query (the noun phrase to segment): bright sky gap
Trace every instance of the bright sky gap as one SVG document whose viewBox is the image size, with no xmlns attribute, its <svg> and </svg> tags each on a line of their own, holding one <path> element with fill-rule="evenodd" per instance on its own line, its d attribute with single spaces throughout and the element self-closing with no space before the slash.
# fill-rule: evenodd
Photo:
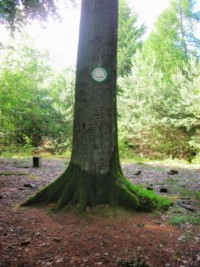
<svg viewBox="0 0 200 267">
<path fill-rule="evenodd" d="M 57 62 L 62 65 L 75 66 L 76 62 L 77 47 L 78 41 L 79 24 L 80 18 L 80 6 L 81 0 L 79 0 L 78 3 L 77 8 L 70 7 L 66 8 L 61 8 L 62 23 L 56 21 L 50 20 L 46 27 L 47 28 L 43 28 L 37 23 L 32 24 L 34 25 L 28 27 L 28 31 L 35 40 L 36 46 L 40 49 L 48 50 L 53 57 L 55 57 Z M 153 26 L 153 25 L 157 18 L 164 9 L 168 7 L 170 0 L 128 0 L 131 6 L 138 16 L 138 22 L 140 25 L 144 23 L 147 27 L 147 31 L 146 36 L 147 37 Z M 4 42 L 7 38 L 7 32 L 0 29 L 0 42 Z M 200 9 L 200 2 L 199 7 Z"/>
</svg>

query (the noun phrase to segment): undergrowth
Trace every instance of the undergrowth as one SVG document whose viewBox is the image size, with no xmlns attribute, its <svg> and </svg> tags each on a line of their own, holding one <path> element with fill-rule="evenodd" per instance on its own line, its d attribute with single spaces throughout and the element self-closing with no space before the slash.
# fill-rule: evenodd
<svg viewBox="0 0 200 267">
<path fill-rule="evenodd" d="M 174 215 L 170 217 L 168 221 L 171 225 L 176 225 L 180 226 L 179 225 L 188 223 L 196 225 L 200 225 L 200 216 L 196 215 Z"/>
</svg>

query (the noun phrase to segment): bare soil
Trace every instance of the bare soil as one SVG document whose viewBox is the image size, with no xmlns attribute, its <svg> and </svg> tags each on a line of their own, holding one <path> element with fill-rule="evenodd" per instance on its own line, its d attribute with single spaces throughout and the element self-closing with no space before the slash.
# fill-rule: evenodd
<svg viewBox="0 0 200 267">
<path fill-rule="evenodd" d="M 166 188 L 162 194 L 173 200 L 174 204 L 168 211 L 160 213 L 137 213 L 129 210 L 119 209 L 112 209 L 107 206 L 100 206 L 93 210 L 87 210 L 86 214 L 80 214 L 76 209 L 71 207 L 58 213 L 53 213 L 51 206 L 20 209 L 19 205 L 30 195 L 57 177 L 67 167 L 67 162 L 60 160 L 43 160 L 42 167 L 38 168 L 32 168 L 32 163 L 26 159 L 0 159 L 0 267 L 28 267 L 57 266 L 67 267 L 92 266 L 159 267 L 191 267 L 200 266 L 200 226 L 189 223 L 185 223 L 178 226 L 173 226 L 168 223 L 169 217 L 173 215 L 189 215 L 198 217 L 200 211 L 199 198 L 195 197 L 196 192 L 200 191 L 200 169 L 183 166 L 176 167 L 175 173 L 171 172 L 173 167 L 153 164 L 133 164 L 123 165 L 124 174 L 135 184 L 141 184 L 160 193 L 161 189 Z"/>
</svg>

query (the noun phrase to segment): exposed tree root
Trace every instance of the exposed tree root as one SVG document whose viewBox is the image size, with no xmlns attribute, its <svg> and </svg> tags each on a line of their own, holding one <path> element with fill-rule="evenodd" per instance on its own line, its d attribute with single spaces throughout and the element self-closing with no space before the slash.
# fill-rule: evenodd
<svg viewBox="0 0 200 267">
<path fill-rule="evenodd" d="M 163 208 L 169 206 L 170 202 L 164 198 L 146 190 L 145 190 L 138 186 L 133 186 L 123 175 L 121 171 L 115 172 L 109 172 L 105 175 L 97 176 L 92 175 L 84 171 L 77 165 L 70 163 L 65 172 L 53 182 L 28 199 L 22 206 L 27 206 L 39 203 L 50 203 L 55 202 L 57 210 L 66 206 L 70 203 L 78 205 L 81 211 L 85 211 L 88 206 L 93 207 L 100 204 L 108 204 L 112 207 L 123 206 L 129 207 L 136 210 L 143 211 L 150 211 L 157 208 Z"/>
</svg>

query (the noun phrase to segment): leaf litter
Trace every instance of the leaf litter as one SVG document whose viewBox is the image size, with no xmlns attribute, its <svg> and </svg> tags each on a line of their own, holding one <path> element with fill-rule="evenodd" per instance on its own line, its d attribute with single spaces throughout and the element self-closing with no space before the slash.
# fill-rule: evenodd
<svg viewBox="0 0 200 267">
<path fill-rule="evenodd" d="M 194 217 L 199 219 L 200 200 L 196 196 L 200 189 L 200 169 L 186 168 L 179 167 L 175 170 L 168 166 L 153 164 L 123 164 L 124 173 L 133 184 L 140 184 L 170 198 L 174 204 L 168 211 L 160 213 L 137 213 L 129 210 L 117 209 L 112 209 L 105 205 L 100 206 L 96 209 L 88 209 L 85 215 L 80 215 L 75 208 L 71 207 L 59 213 L 52 212 L 51 205 L 46 207 L 22 209 L 19 206 L 26 198 L 56 178 L 66 167 L 66 161 L 49 159 L 43 160 L 42 167 L 33 169 L 30 160 L 20 159 L 0 159 L 0 267 L 23 267 L 60 266 L 64 267 L 79 266 L 136 266 L 161 267 L 167 266 L 176 267 L 180 266 L 191 267 L 200 266 L 200 226 L 184 219 L 176 225 L 169 224 L 169 219 L 173 216 L 177 219 L 179 215 L 185 218 Z M 161 192 L 160 188 L 166 188 L 166 192 Z"/>
</svg>

